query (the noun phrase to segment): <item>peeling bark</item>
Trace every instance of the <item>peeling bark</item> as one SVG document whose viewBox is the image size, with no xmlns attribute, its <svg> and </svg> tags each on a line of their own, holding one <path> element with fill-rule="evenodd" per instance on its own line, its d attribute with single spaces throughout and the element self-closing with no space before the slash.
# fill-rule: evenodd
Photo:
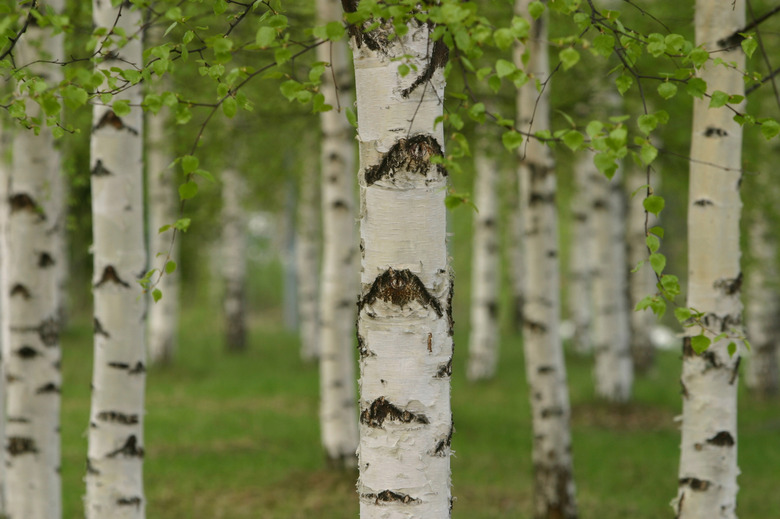
<svg viewBox="0 0 780 519">
<path fill-rule="evenodd" d="M 557 189 L 553 158 L 548 147 L 533 138 L 522 147 L 518 171 L 522 197 L 526 252 L 525 263 L 526 289 L 523 336 L 527 378 L 531 396 L 531 402 L 534 443 L 532 453 L 535 487 L 533 516 L 538 519 L 566 518 L 573 519 L 577 517 L 571 450 L 570 408 L 562 342 L 559 334 L 560 316 L 557 213 L 555 198 Z M 521 129 L 532 133 L 549 129 L 549 88 L 539 94 L 534 85 L 534 77 L 544 82 L 550 74 L 547 44 L 547 14 L 531 22 L 531 33 L 526 43 L 515 47 L 515 65 L 522 67 L 522 54 L 527 51 L 529 59 L 524 69 L 533 78 L 517 92 L 517 122 Z M 528 8 L 531 0 L 516 0 L 514 12 L 529 19 Z"/>
<path fill-rule="evenodd" d="M 688 217 L 688 306 L 705 313 L 706 335 L 711 338 L 722 329 L 741 331 L 739 219 L 742 205 L 739 192 L 741 160 L 742 130 L 726 108 L 708 109 L 708 100 L 694 99 Z M 737 371 L 740 355 L 729 356 L 727 349 L 730 339 L 717 341 L 702 355 L 695 355 L 690 348 L 690 337 L 703 331 L 696 327 L 688 329 L 683 354 L 682 383 L 684 387 L 681 450 L 678 493 L 672 504 L 679 519 L 707 518 L 736 519 L 737 474 Z M 716 43 L 745 25 L 745 1 L 736 0 L 727 7 L 704 0 L 696 0 L 696 43 L 730 63 L 734 62 L 734 69 L 707 62 L 699 72 L 711 91 L 721 90 L 736 95 L 745 93 L 741 72 L 744 68 L 745 57 L 741 47 L 723 48 Z M 696 204 L 701 200 L 710 200 L 712 204 Z"/>
<path fill-rule="evenodd" d="M 114 96 L 130 102 L 131 112 L 119 119 L 108 107 L 96 106 L 93 112 L 93 131 L 90 146 L 93 172 L 102 168 L 112 173 L 91 175 L 94 253 L 93 293 L 94 297 L 94 357 L 86 481 L 87 491 L 85 500 L 86 518 L 91 519 L 115 518 L 122 519 L 141 519 L 146 515 L 142 476 L 142 456 L 119 456 L 129 451 L 142 452 L 145 379 L 145 329 L 146 301 L 135 282 L 147 269 L 147 253 L 144 233 L 142 128 L 141 87 L 136 85 Z M 129 35 L 136 34 L 141 22 L 141 11 L 125 3 L 113 8 L 110 2 L 94 0 L 93 17 L 96 27 L 111 27 L 115 22 Z M 141 41 L 136 35 L 120 50 L 106 48 L 107 58 L 97 68 L 126 67 L 128 63 L 142 63 Z M 127 506 L 121 501 L 127 496 L 135 496 L 138 500 L 134 506 Z"/>
</svg>

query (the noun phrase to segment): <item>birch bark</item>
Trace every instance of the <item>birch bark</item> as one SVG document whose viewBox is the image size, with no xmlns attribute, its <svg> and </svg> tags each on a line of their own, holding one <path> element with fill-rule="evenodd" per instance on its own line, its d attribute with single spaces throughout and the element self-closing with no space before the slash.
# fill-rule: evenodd
<svg viewBox="0 0 780 519">
<path fill-rule="evenodd" d="M 469 356 L 467 368 L 467 379 L 474 381 L 492 378 L 495 374 L 498 360 L 499 336 L 498 322 L 499 266 L 499 239 L 497 226 L 498 216 L 497 186 L 499 178 L 499 171 L 495 160 L 488 158 L 482 150 L 483 142 L 475 153 L 475 173 L 474 200 L 479 212 L 474 215 L 473 224 L 471 298 L 471 324 L 469 342 Z"/>
<path fill-rule="evenodd" d="M 6 354 L 4 325 L 5 327 L 7 302 L 5 295 L 7 288 L 4 283 L 5 277 L 4 264 L 8 254 L 5 233 L 7 216 L 9 209 L 7 197 L 7 190 L 9 179 L 10 169 L 8 161 L 9 140 L 7 131 L 0 122 L 0 447 L 0 487 L 0 518 L 6 513 L 5 485 L 6 479 L 6 414 L 5 410 L 6 400 L 6 383 L 5 358 Z"/>
<path fill-rule="evenodd" d="M 527 280 L 523 331 L 527 378 L 530 388 L 534 441 L 532 455 L 535 475 L 534 518 L 577 518 L 571 449 L 570 408 L 562 344 L 559 333 L 560 315 L 556 189 L 556 178 L 553 159 L 548 147 L 534 138 L 519 149 L 526 154 L 519 162 L 519 170 L 524 218 L 525 242 L 525 274 Z M 546 81 L 550 75 L 547 45 L 547 14 L 531 22 L 531 32 L 524 46 L 516 46 L 514 63 L 521 68 L 523 51 L 528 53 L 528 61 L 524 68 L 531 80 L 518 90 L 517 121 L 519 129 L 532 133 L 549 129 L 549 87 L 538 93 L 534 80 Z M 515 14 L 528 18 L 529 0 L 516 0 Z"/>
<path fill-rule="evenodd" d="M 519 179 L 516 171 L 512 168 L 507 168 L 510 178 L 508 182 L 507 196 L 508 202 L 508 222 L 507 226 L 508 242 L 507 252 L 509 268 L 509 275 L 512 293 L 512 301 L 514 306 L 513 317 L 513 327 L 516 332 L 521 332 L 523 324 L 523 312 L 525 297 L 525 290 L 526 278 L 524 274 L 524 256 L 525 246 L 524 242 L 523 213 L 521 199 L 523 195 L 520 191 Z"/>
<path fill-rule="evenodd" d="M 360 230 L 362 259 L 358 325 L 358 345 L 361 355 L 359 477 L 360 513 L 362 519 L 397 518 L 441 519 L 450 517 L 452 503 L 450 485 L 450 441 L 453 432 L 450 402 L 450 379 L 453 348 L 451 308 L 452 282 L 446 246 L 446 212 L 444 202 L 447 179 L 443 166 L 431 163 L 432 158 L 443 153 L 443 132 L 434 120 L 441 115 L 445 82 L 441 68 L 447 60 L 447 46 L 431 41 L 431 26 L 411 21 L 406 35 L 389 40 L 393 25 L 385 24 L 368 33 L 361 27 L 351 27 L 358 112 L 358 138 L 360 146 Z M 401 77 L 397 67 L 406 62 L 417 72 Z M 356 9 L 356 2 L 346 2 L 346 9 Z"/>
<path fill-rule="evenodd" d="M 141 519 L 146 515 L 142 473 L 144 448 L 143 426 L 145 379 L 145 301 L 135 281 L 145 274 L 147 263 L 144 232 L 142 137 L 143 116 L 141 108 L 142 92 L 139 84 L 113 96 L 115 100 L 130 101 L 130 113 L 120 117 L 108 106 L 95 106 L 93 113 L 93 131 L 90 145 L 94 254 L 93 290 L 94 298 L 94 332 L 95 346 L 88 445 L 86 511 L 87 519 L 124 518 Z M 93 19 L 97 27 L 113 27 L 115 22 L 130 37 L 122 48 L 115 43 L 104 46 L 104 60 L 98 66 L 98 70 L 136 65 L 142 63 L 142 47 L 140 34 L 141 12 L 125 2 L 116 6 L 105 0 L 94 0 Z"/>
<path fill-rule="evenodd" d="M 739 236 L 742 127 L 733 121 L 731 112 L 726 109 L 708 109 L 708 100 L 694 99 L 688 217 L 688 305 L 703 313 L 704 333 L 711 338 L 722 331 L 740 330 L 742 326 L 740 295 L 741 281 Z M 737 475 L 737 386 L 739 355 L 730 356 L 727 351 L 729 339 L 720 340 L 699 356 L 691 348 L 691 336 L 702 331 L 694 326 L 684 340 L 682 377 L 683 401 L 682 435 L 678 493 L 672 504 L 679 518 L 731 519 L 736 517 Z M 700 72 L 709 92 L 718 90 L 737 95 L 745 93 L 742 75 L 746 59 L 740 46 L 726 46 L 722 39 L 745 26 L 745 1 L 736 0 L 725 5 L 704 0 L 697 0 L 695 19 L 696 42 L 726 62 L 734 64 L 733 68 L 707 62 Z"/>
<path fill-rule="evenodd" d="M 320 356 L 319 338 L 319 272 L 320 264 L 319 260 L 320 238 L 319 217 L 320 213 L 318 171 L 313 161 L 305 160 L 300 184 L 296 231 L 297 230 L 295 255 L 298 283 L 298 316 L 301 347 L 300 353 L 302 361 L 311 362 Z M 305 149 L 313 149 L 313 144 Z"/>
<path fill-rule="evenodd" d="M 61 377 L 60 368 L 60 277 L 58 267 L 63 252 L 57 234 L 62 230 L 60 218 L 62 203 L 58 198 L 61 172 L 60 156 L 49 128 L 43 126 L 38 137 L 31 131 L 19 131 L 13 138 L 13 162 L 8 177 L 4 220 L 5 254 L 2 259 L 3 275 L 2 301 L 3 317 L 4 378 L 6 385 L 4 418 L 6 425 L 4 442 L 6 515 L 12 519 L 49 519 L 61 516 L 60 442 L 59 425 Z M 17 44 L 15 56 L 19 64 L 27 64 L 39 59 L 58 59 L 61 55 L 63 35 L 54 35 L 50 29 L 31 25 Z M 30 66 L 32 73 L 45 78 L 48 83 L 58 83 L 62 77 L 59 70 L 44 69 L 34 64 Z M 59 13 L 64 7 L 62 2 L 51 1 L 36 8 L 42 10 L 48 7 Z M 30 115 L 41 116 L 37 106 Z"/>
<path fill-rule="evenodd" d="M 245 290 L 246 274 L 247 228 L 247 217 L 243 205 L 244 181 L 237 171 L 229 169 L 223 172 L 222 201 L 222 237 L 221 250 L 223 289 L 223 306 L 226 346 L 229 351 L 241 351 L 246 349 L 246 294 Z"/>
<path fill-rule="evenodd" d="M 355 467 L 358 442 L 358 426 L 354 366 L 353 341 L 358 278 L 357 259 L 357 239 L 355 225 L 355 165 L 354 132 L 344 113 L 336 108 L 351 104 L 345 92 L 351 83 L 347 46 L 340 42 L 318 46 L 318 60 L 331 63 L 331 73 L 324 75 L 321 91 L 334 110 L 320 114 L 322 134 L 321 148 L 323 251 L 320 310 L 320 406 L 321 440 L 330 461 Z M 318 16 L 321 23 L 342 19 L 341 3 L 337 0 L 317 0 Z"/>
<path fill-rule="evenodd" d="M 569 290 L 569 313 L 574 325 L 574 333 L 572 339 L 574 351 L 581 354 L 589 352 L 593 349 L 592 334 L 593 306 L 593 271 L 595 262 L 594 258 L 596 251 L 594 244 L 595 229 L 592 222 L 593 196 L 593 178 L 592 156 L 588 154 L 582 154 L 574 168 L 575 195 L 572 204 L 572 231 L 573 235 L 569 271 L 570 275 Z"/>
</svg>

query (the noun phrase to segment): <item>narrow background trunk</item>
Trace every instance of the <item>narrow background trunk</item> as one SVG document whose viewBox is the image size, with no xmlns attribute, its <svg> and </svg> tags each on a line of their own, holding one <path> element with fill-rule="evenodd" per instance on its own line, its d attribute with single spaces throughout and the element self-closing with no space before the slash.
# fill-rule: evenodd
<svg viewBox="0 0 780 519">
<path fill-rule="evenodd" d="M 574 167 L 574 178 L 575 192 L 572 204 L 572 240 L 569 261 L 569 314 L 574 326 L 572 341 L 574 351 L 581 354 L 592 351 L 593 346 L 592 337 L 593 303 L 593 272 L 595 260 L 594 236 L 596 232 L 592 222 L 593 214 L 593 168 L 591 155 L 582 153 Z"/>
<path fill-rule="evenodd" d="M 247 231 L 247 216 L 243 204 L 243 198 L 246 188 L 244 180 L 238 172 L 228 168 L 222 175 L 222 240 L 220 253 L 223 285 L 223 309 L 226 347 L 230 351 L 241 351 L 245 349 L 247 329 L 246 318 L 246 277 Z"/>
</svg>

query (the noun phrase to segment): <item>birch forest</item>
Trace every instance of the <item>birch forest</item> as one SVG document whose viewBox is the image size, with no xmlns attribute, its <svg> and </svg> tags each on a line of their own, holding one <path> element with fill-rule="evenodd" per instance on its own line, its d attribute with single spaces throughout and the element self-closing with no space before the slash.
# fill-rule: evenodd
<svg viewBox="0 0 780 519">
<path fill-rule="evenodd" d="M 0 0 L 0 519 L 347 519 L 725 519 L 780 518 L 780 172 L 780 6 L 773 0 L 152 0 Z"/>
</svg>

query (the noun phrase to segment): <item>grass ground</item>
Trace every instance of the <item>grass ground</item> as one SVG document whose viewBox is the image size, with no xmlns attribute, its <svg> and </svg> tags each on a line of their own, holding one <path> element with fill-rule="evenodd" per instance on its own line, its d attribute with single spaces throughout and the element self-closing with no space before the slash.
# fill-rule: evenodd
<svg viewBox="0 0 780 519">
<path fill-rule="evenodd" d="M 300 364 L 296 336 L 279 328 L 280 319 L 272 313 L 253 320 L 250 349 L 243 355 L 223 354 L 217 322 L 218 308 L 188 308 L 184 315 L 181 351 L 174 367 L 152 369 L 148 375 L 145 476 L 149 519 L 238 519 L 357 518 L 356 473 L 329 470 L 318 443 L 316 367 Z M 591 358 L 568 357 L 573 408 L 574 460 L 582 519 L 655 519 L 672 516 L 669 502 L 676 492 L 679 433 L 673 418 L 680 412 L 678 353 L 661 353 L 655 371 L 637 382 L 634 403 L 616 408 L 595 400 L 591 382 Z M 503 338 L 501 367 L 495 381 L 471 386 L 465 382 L 465 325 L 456 332 L 456 355 L 453 379 L 453 403 L 456 431 L 452 464 L 455 519 L 528 518 L 531 500 L 530 418 L 520 340 L 512 335 Z M 780 402 L 758 402 L 744 392 L 740 401 L 739 452 L 741 470 L 739 504 L 740 518 L 780 518 Z M 63 467 L 66 519 L 81 518 L 91 362 L 91 331 L 86 319 L 76 318 L 63 338 L 64 353 L 63 428 Z"/>
</svg>

